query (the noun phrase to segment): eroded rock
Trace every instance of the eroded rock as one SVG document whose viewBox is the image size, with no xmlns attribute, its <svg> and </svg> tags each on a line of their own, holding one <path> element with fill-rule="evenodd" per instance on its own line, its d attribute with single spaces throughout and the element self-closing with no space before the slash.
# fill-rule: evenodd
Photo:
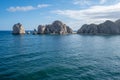
<svg viewBox="0 0 120 80">
<path fill-rule="evenodd" d="M 12 33 L 15 34 L 25 34 L 25 30 L 23 26 L 21 25 L 23 24 L 18 23 L 13 26 L 13 29 Z"/>
<path fill-rule="evenodd" d="M 65 24 L 58 20 L 56 20 L 56 22 L 55 20 L 52 24 L 48 25 L 43 26 L 45 25 L 39 25 L 38 28 L 38 34 L 65 34 L 72 33 L 74 31 L 72 29 Z"/>
<path fill-rule="evenodd" d="M 103 23 L 97 25 L 95 24 L 89 24 L 91 25 L 86 24 L 81 27 L 77 32 L 79 34 L 120 34 L 120 20 L 118 20 L 114 22 L 113 22 L 109 20 L 108 20 Z"/>
</svg>

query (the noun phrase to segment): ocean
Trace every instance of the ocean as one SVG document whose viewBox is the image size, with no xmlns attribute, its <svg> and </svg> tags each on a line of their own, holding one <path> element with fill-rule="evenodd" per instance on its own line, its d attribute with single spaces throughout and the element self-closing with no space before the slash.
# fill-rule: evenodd
<svg viewBox="0 0 120 80">
<path fill-rule="evenodd" d="M 33 34 L 25 35 L 12 35 L 10 31 L 0 31 L 0 80 L 120 80 L 120 35 L 82 35 L 78 34 L 58 35 L 31 35 Z"/>
</svg>

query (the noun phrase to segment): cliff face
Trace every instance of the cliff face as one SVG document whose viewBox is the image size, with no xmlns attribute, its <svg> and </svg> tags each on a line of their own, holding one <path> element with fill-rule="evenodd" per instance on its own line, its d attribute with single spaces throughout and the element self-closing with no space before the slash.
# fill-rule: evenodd
<svg viewBox="0 0 120 80">
<path fill-rule="evenodd" d="M 64 24 L 60 21 L 56 20 L 58 21 L 54 21 L 52 24 L 43 26 L 44 25 L 39 25 L 38 28 L 38 34 L 65 34 L 72 33 L 74 31 L 72 29 L 65 24 Z"/>
<path fill-rule="evenodd" d="M 23 24 L 18 23 L 14 25 L 13 28 L 12 34 L 13 33 L 14 34 L 25 34 L 25 31 L 23 26 L 21 25 Z"/>
<path fill-rule="evenodd" d="M 77 32 L 78 34 L 82 33 L 80 34 L 120 34 L 120 20 L 118 20 L 114 22 L 108 20 L 106 21 L 105 22 L 98 25 L 94 24 L 86 25 L 88 24 L 83 25 Z"/>
</svg>

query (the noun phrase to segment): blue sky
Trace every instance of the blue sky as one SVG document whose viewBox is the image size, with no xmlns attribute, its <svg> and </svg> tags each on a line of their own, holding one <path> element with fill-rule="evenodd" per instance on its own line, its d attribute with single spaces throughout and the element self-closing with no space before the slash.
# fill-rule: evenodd
<svg viewBox="0 0 120 80">
<path fill-rule="evenodd" d="M 106 20 L 110 20 L 114 21 L 118 19 L 120 19 L 120 0 L 0 0 L 0 30 L 12 30 L 12 26 L 17 23 L 19 22 L 23 24 L 24 28 L 27 30 L 33 30 L 33 29 L 38 27 L 38 25 L 43 24 L 41 25 L 48 24 L 49 24 L 56 20 L 60 20 L 65 23 L 69 26 L 74 30 L 76 30 L 80 28 L 83 24 L 98 23 L 104 22 Z"/>
</svg>

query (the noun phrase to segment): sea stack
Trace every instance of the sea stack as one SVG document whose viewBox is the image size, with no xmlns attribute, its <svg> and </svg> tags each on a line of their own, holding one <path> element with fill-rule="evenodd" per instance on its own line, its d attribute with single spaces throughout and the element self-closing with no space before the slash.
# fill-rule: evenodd
<svg viewBox="0 0 120 80">
<path fill-rule="evenodd" d="M 39 25 L 38 28 L 38 34 L 69 34 L 73 32 L 73 31 L 70 27 L 58 20 L 54 21 L 52 24 L 46 25 Z"/>
<path fill-rule="evenodd" d="M 90 25 L 86 24 L 84 25 L 76 32 L 79 34 L 96 34 L 94 35 L 99 34 L 120 34 L 120 20 L 114 21 L 116 22 L 109 21 L 111 20 L 108 20 L 103 23 L 97 25 L 95 24 L 88 24 Z"/>
<path fill-rule="evenodd" d="M 13 28 L 13 32 L 11 33 L 16 34 L 25 34 L 25 30 L 21 23 L 16 23 L 18 24 L 14 24 Z"/>
</svg>

